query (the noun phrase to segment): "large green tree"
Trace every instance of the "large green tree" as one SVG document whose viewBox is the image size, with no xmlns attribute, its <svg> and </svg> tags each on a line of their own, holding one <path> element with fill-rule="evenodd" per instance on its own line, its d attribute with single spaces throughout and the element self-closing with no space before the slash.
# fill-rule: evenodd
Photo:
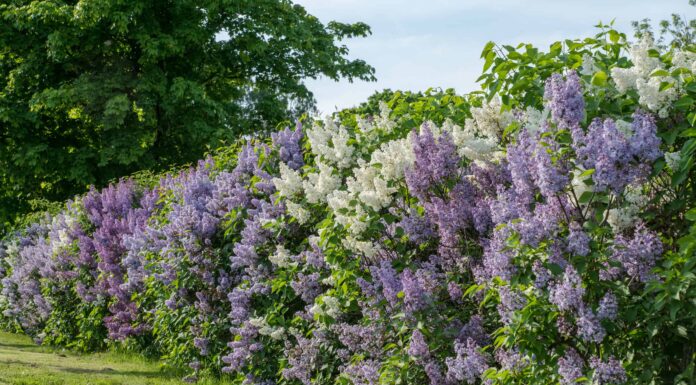
<svg viewBox="0 0 696 385">
<path fill-rule="evenodd" d="M 302 79 L 324 76 L 337 80 L 341 78 L 373 80 L 374 69 L 361 60 L 351 60 L 342 39 L 367 36 L 371 31 L 366 24 L 323 23 L 290 0 L 3 0 L 0 5 L 0 218 L 0 222 L 28 209 L 31 202 L 61 199 L 84 190 L 89 183 L 98 185 L 140 169 L 160 169 L 198 159 L 206 149 L 245 134 L 268 129 L 302 111 L 313 108 L 314 99 Z"/>
</svg>

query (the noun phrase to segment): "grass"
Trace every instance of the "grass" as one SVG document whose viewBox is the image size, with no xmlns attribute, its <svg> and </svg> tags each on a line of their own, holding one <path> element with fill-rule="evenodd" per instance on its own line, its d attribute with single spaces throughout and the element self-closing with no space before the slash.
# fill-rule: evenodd
<svg viewBox="0 0 696 385">
<path fill-rule="evenodd" d="M 81 355 L 37 346 L 26 336 L 0 332 L 0 385 L 164 385 L 179 385 L 184 384 L 179 375 L 162 370 L 160 364 L 137 356 L 114 352 L 109 352 Z M 217 385 L 222 382 L 200 381 L 198 384 Z"/>
</svg>

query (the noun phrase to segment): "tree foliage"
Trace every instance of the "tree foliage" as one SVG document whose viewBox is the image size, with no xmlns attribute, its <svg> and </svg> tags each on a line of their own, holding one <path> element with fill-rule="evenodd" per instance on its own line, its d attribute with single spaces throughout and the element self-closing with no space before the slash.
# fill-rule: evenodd
<svg viewBox="0 0 696 385">
<path fill-rule="evenodd" d="M 42 202 L 64 198 L 92 184 L 97 185 L 144 168 L 158 170 L 200 158 L 206 149 L 247 133 L 266 130 L 313 107 L 314 100 L 302 79 L 319 77 L 373 80 L 374 69 L 361 60 L 347 59 L 348 49 L 339 42 L 346 38 L 367 36 L 371 29 L 364 24 L 323 23 L 289 0 L 170 0 L 166 1 L 124 0 L 9 0 L 0 5 L 0 194 L 0 220 L 5 220 Z"/>
</svg>

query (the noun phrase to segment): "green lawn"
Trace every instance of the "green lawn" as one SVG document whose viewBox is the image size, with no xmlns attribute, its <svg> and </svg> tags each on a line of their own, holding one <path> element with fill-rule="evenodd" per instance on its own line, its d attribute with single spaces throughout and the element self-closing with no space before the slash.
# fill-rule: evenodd
<svg viewBox="0 0 696 385">
<path fill-rule="evenodd" d="M 136 356 L 110 352 L 84 355 L 79 355 L 68 352 L 63 352 L 37 346 L 26 336 L 0 332 L 0 385 L 127 385 L 142 385 L 184 384 L 179 375 L 161 371 L 159 363 L 148 361 Z M 206 384 L 219 384 L 215 382 L 205 381 Z"/>
</svg>

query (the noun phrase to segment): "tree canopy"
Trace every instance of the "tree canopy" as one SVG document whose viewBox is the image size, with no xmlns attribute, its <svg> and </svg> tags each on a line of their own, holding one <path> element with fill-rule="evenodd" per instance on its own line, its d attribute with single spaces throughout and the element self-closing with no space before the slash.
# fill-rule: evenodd
<svg viewBox="0 0 696 385">
<path fill-rule="evenodd" d="M 159 170 L 198 159 L 206 150 L 245 134 L 263 131 L 314 107 L 314 99 L 302 79 L 320 77 L 374 80 L 374 69 L 363 61 L 349 58 L 343 39 L 370 35 L 370 27 L 363 23 L 346 24 L 333 21 L 325 24 L 289 0 L 9 0 L 0 6 L 0 219 L 7 221 L 37 202 L 63 199 L 92 185 L 105 185 L 108 181 L 144 168 Z"/>
</svg>

